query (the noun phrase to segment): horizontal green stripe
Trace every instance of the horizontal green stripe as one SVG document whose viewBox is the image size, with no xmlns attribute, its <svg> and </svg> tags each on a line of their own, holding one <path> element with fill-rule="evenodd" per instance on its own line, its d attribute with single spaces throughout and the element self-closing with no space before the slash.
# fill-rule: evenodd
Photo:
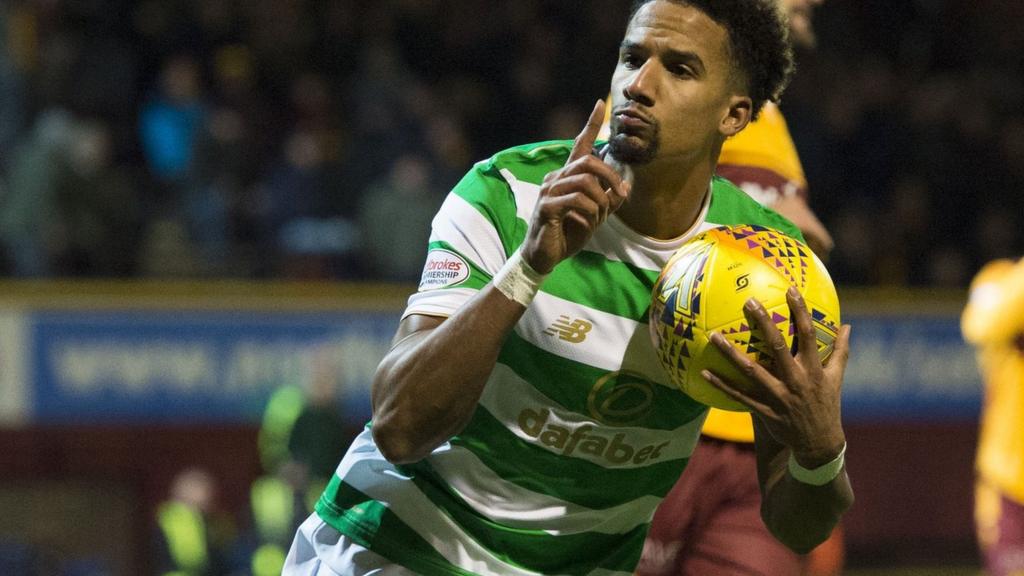
<svg viewBox="0 0 1024 576">
<path fill-rule="evenodd" d="M 688 459 L 683 458 L 661 462 L 638 468 L 606 468 L 582 459 L 559 455 L 521 439 L 506 428 L 485 409 L 481 407 L 476 410 L 470 424 L 457 436 L 451 440 L 452 444 L 462 446 L 474 453 L 484 464 L 505 480 L 530 490 L 592 509 L 610 508 L 644 496 L 664 497 L 681 473 Z"/>
<path fill-rule="evenodd" d="M 470 288 L 479 290 L 491 281 L 492 277 L 475 262 L 470 258 L 456 249 L 451 245 L 444 241 L 431 241 L 428 246 L 428 250 L 439 249 L 447 250 L 458 255 L 468 263 L 470 268 L 470 274 L 468 278 L 460 283 L 444 287 L 447 288 Z"/>
<path fill-rule="evenodd" d="M 417 533 L 410 528 L 385 506 L 335 476 L 317 505 L 316 512 L 323 520 L 356 543 L 419 574 L 441 574 L 463 576 L 472 576 L 472 573 L 451 564 Z"/>
<path fill-rule="evenodd" d="M 526 235 L 527 223 L 517 216 L 515 197 L 508 184 L 497 169 L 490 163 L 476 165 L 455 187 L 452 192 L 465 200 L 486 218 L 494 227 L 498 234 L 507 257 L 521 244 Z"/>
<path fill-rule="evenodd" d="M 600 415 L 592 413 L 589 403 L 591 392 L 600 380 L 609 375 L 608 371 L 567 359 L 537 347 L 511 331 L 499 355 L 498 361 L 511 369 L 518 376 L 532 385 L 543 394 L 567 410 L 600 420 Z M 673 430 L 701 415 L 708 408 L 678 390 L 651 382 L 650 389 L 653 393 L 650 403 L 651 410 L 628 425 L 663 430 Z M 619 399 L 624 404 L 628 404 L 633 398 L 626 396 Z"/>
<path fill-rule="evenodd" d="M 522 568 L 547 574 L 551 573 L 582 575 L 599 568 L 628 572 L 633 570 L 638 560 L 648 526 L 644 523 L 624 534 L 584 533 L 554 536 L 542 530 L 512 528 L 492 521 L 480 515 L 463 503 L 425 460 L 415 465 L 416 472 L 414 481 L 421 491 L 439 508 L 445 512 L 480 544 L 497 557 Z"/>
<path fill-rule="evenodd" d="M 583 251 L 560 263 L 545 280 L 541 287 L 543 292 L 595 309 L 639 322 L 646 322 L 653 288 L 660 271 L 644 270 L 631 264 L 612 260 L 593 252 Z"/>
<path fill-rule="evenodd" d="M 562 167 L 568 158 L 573 142 L 569 140 L 552 140 L 513 147 L 495 154 L 487 163 L 487 168 L 499 170 L 505 168 L 510 170 L 515 176 L 517 180 L 537 185 L 541 185 L 545 176 L 550 172 Z"/>
</svg>

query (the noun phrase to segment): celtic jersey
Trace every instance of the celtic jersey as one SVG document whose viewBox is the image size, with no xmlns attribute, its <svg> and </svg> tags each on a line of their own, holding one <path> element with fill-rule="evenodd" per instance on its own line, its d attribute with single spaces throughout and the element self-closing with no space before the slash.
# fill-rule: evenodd
<svg viewBox="0 0 1024 576">
<path fill-rule="evenodd" d="M 714 178 L 697 222 L 683 237 L 662 241 L 638 234 L 613 214 L 593 235 L 581 252 L 559 264 L 543 283 L 539 293 L 505 341 L 473 417 L 466 428 L 414 465 L 392 465 L 379 453 L 367 428 L 353 443 L 315 509 L 324 520 L 357 543 L 420 574 L 583 575 L 631 574 L 638 560 L 653 511 L 681 473 L 694 448 L 707 409 L 671 386 L 652 347 L 647 322 L 651 290 L 661 269 L 676 248 L 697 233 L 720 224 L 756 223 L 799 234 L 790 223 L 761 206 L 725 180 Z M 523 241 L 544 175 L 564 165 L 573 142 L 555 141 L 512 148 L 476 165 L 449 195 L 434 220 L 420 290 L 410 298 L 405 314 L 448 316 L 484 287 Z"/>
</svg>

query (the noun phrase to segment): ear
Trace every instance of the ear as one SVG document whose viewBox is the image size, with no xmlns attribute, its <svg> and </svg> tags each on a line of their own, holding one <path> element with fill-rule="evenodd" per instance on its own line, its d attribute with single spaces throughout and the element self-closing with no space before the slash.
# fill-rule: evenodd
<svg viewBox="0 0 1024 576">
<path fill-rule="evenodd" d="M 719 127 L 720 132 L 728 138 L 734 136 L 744 129 L 751 119 L 752 113 L 752 101 L 748 96 L 732 95 L 730 99 L 726 115 L 723 117 Z"/>
</svg>

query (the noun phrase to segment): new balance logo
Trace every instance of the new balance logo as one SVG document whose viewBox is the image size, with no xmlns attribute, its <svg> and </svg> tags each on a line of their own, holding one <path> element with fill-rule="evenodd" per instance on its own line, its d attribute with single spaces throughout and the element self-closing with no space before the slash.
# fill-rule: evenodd
<svg viewBox="0 0 1024 576">
<path fill-rule="evenodd" d="M 544 331 L 548 335 L 553 336 L 557 335 L 560 339 L 574 344 L 583 342 L 593 326 L 591 322 L 581 319 L 571 320 L 569 316 L 565 315 L 561 315 L 551 326 Z"/>
</svg>

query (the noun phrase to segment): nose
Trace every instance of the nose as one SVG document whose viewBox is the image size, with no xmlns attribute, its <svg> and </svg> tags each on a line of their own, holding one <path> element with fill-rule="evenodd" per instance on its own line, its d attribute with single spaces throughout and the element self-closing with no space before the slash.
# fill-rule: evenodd
<svg viewBox="0 0 1024 576">
<path fill-rule="evenodd" d="M 636 70 L 631 80 L 623 87 L 623 94 L 628 100 L 633 101 L 645 106 L 653 106 L 657 88 L 656 65 L 653 59 L 647 59 L 640 68 Z"/>
</svg>

